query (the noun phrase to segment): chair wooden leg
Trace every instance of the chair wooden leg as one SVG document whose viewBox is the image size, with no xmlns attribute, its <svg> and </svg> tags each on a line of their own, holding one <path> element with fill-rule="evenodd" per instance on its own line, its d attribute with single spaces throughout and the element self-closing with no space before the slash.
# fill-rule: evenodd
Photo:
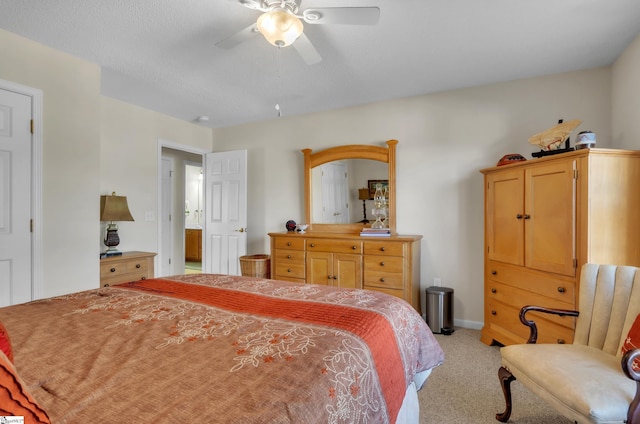
<svg viewBox="0 0 640 424">
<path fill-rule="evenodd" d="M 510 385 L 512 381 L 517 380 L 504 366 L 499 368 L 498 375 L 501 385 L 505 399 L 506 407 L 504 412 L 496 414 L 496 419 L 501 422 L 507 422 L 510 417 L 512 409 L 512 401 Z"/>
</svg>

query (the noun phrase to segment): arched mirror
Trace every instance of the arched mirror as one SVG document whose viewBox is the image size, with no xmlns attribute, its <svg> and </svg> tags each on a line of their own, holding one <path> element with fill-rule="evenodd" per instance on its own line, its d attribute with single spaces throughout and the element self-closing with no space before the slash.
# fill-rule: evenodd
<svg viewBox="0 0 640 424">
<path fill-rule="evenodd" d="M 369 215 L 372 203 L 364 199 L 364 192 L 360 192 L 361 189 L 370 189 L 369 185 L 382 180 L 388 189 L 388 225 L 392 233 L 395 233 L 396 216 L 395 199 L 395 150 L 398 140 L 387 140 L 386 147 L 371 145 L 348 145 L 335 147 L 313 153 L 311 149 L 304 149 L 305 201 L 305 217 L 310 230 L 340 233 L 357 233 L 365 225 L 364 214 Z M 340 196 L 343 201 L 335 201 L 337 194 L 323 186 L 322 180 L 339 181 L 329 185 L 342 187 Z M 331 203 L 348 205 L 344 211 L 327 208 L 328 198 L 332 198 Z M 343 177 L 349 174 L 349 178 Z"/>
</svg>

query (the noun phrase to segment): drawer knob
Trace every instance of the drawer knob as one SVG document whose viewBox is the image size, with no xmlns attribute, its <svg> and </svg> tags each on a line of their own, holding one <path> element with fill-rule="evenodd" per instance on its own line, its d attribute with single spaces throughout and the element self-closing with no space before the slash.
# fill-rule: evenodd
<svg viewBox="0 0 640 424">
<path fill-rule="evenodd" d="M 521 214 L 517 214 L 516 217 L 518 219 L 522 219 L 523 217 L 523 215 Z"/>
<path fill-rule="evenodd" d="M 357 248 L 358 247 L 354 245 L 353 247 L 352 245 L 352 250 L 356 250 Z"/>
<path fill-rule="evenodd" d="M 528 214 L 525 214 L 524 217 L 525 220 L 527 220 L 531 218 L 532 217 Z"/>
<path fill-rule="evenodd" d="M 493 275 L 497 275 L 497 271 L 496 270 L 492 270 L 491 273 Z"/>
<path fill-rule="evenodd" d="M 142 266 L 140 264 L 136 264 L 136 268 L 138 269 Z"/>
<path fill-rule="evenodd" d="M 146 280 L 147 278 L 148 277 L 144 276 L 140 279 L 142 280 Z"/>
<path fill-rule="evenodd" d="M 495 315 L 493 316 L 497 315 L 497 311 L 495 310 L 491 310 L 491 315 Z"/>
<path fill-rule="evenodd" d="M 288 274 L 289 273 L 293 271 L 291 269 L 287 269 Z"/>
<path fill-rule="evenodd" d="M 105 283 L 103 287 L 110 287 L 110 284 L 107 283 L 106 285 Z"/>
<path fill-rule="evenodd" d="M 494 294 L 498 291 L 494 288 L 491 288 L 491 293 L 495 293 Z"/>
<path fill-rule="evenodd" d="M 564 339 L 558 339 L 557 342 L 559 344 L 565 344 L 565 343 Z"/>
<path fill-rule="evenodd" d="M 287 246 L 291 246 L 293 244 L 291 242 L 287 242 Z"/>
<path fill-rule="evenodd" d="M 380 282 L 385 282 L 385 279 L 384 278 L 380 278 Z"/>
<path fill-rule="evenodd" d="M 558 287 L 557 290 L 560 293 L 565 293 L 566 289 L 563 287 Z"/>
<path fill-rule="evenodd" d="M 338 278 L 338 277 L 334 275 L 332 278 L 334 279 L 332 280 L 337 280 Z"/>
<path fill-rule="evenodd" d="M 310 246 L 311 247 L 315 247 L 315 243 L 311 243 Z"/>
<path fill-rule="evenodd" d="M 111 268 L 110 271 L 110 272 L 114 273 L 112 272 L 116 272 L 116 269 L 115 268 Z"/>
<path fill-rule="evenodd" d="M 287 259 L 291 259 L 291 255 L 287 255 Z"/>
<path fill-rule="evenodd" d="M 385 266 L 385 263 L 384 262 L 380 262 L 380 266 Z"/>
<path fill-rule="evenodd" d="M 384 252 L 385 251 L 385 247 L 380 247 L 380 251 Z"/>
</svg>

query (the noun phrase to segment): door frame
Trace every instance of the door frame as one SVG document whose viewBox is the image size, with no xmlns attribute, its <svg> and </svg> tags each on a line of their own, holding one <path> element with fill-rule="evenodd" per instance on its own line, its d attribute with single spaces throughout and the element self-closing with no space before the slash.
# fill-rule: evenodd
<svg viewBox="0 0 640 424">
<path fill-rule="evenodd" d="M 43 114 L 43 94 L 42 90 L 0 79 L 0 89 L 14 92 L 31 98 L 32 136 L 31 181 L 31 217 L 32 221 L 31 240 L 31 276 L 32 300 L 39 299 L 44 296 L 43 273 L 43 250 L 42 225 L 43 221 L 42 202 L 42 148 L 43 142 L 42 138 Z"/>
<path fill-rule="evenodd" d="M 158 273 L 160 264 L 163 259 L 161 255 L 160 243 L 162 243 L 162 225 L 160 217 L 160 213 L 162 212 L 162 152 L 163 148 L 168 148 L 185 152 L 202 155 L 202 164 L 204 176 L 206 180 L 206 172 L 204 156 L 213 151 L 178 143 L 167 139 L 158 139 L 157 144 L 157 188 L 158 186 L 157 207 L 157 252 L 158 258 L 155 262 L 154 268 L 155 274 L 153 275 L 159 275 Z M 203 247 L 203 255 L 204 253 L 204 245 Z M 176 200 L 174 196 L 174 203 Z"/>
</svg>

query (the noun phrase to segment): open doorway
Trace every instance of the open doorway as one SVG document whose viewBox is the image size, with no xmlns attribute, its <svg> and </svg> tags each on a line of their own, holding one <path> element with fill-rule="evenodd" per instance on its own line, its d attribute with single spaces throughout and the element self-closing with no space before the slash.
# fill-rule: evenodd
<svg viewBox="0 0 640 424">
<path fill-rule="evenodd" d="M 161 140 L 159 152 L 160 173 L 159 222 L 160 245 L 156 262 L 158 277 L 188 273 L 186 266 L 187 230 L 191 225 L 191 221 L 187 221 L 187 165 L 197 168 L 197 174 L 203 166 L 203 155 L 207 152 L 200 152 L 192 148 Z M 204 203 L 201 195 L 199 206 L 196 197 L 194 201 L 189 201 L 189 208 L 197 208 L 202 216 L 200 227 L 200 236 L 204 222 Z M 189 215 L 194 217 L 193 211 L 189 210 Z M 202 249 L 199 254 L 202 256 Z"/>
</svg>

